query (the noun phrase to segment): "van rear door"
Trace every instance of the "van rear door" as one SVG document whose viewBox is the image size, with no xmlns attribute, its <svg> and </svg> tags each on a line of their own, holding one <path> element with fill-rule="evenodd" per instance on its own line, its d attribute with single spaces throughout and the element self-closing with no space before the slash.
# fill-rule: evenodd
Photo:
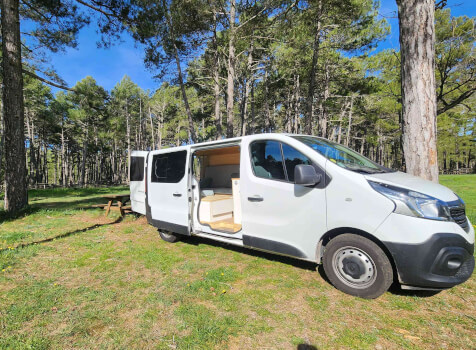
<svg viewBox="0 0 476 350">
<path fill-rule="evenodd" d="M 150 212 L 147 215 L 149 223 L 162 230 L 186 235 L 190 235 L 189 224 L 189 151 L 189 147 L 178 147 L 171 150 L 166 150 L 152 151 L 149 155 L 149 166 L 147 176 L 147 200 Z"/>
<path fill-rule="evenodd" d="M 132 151 L 130 161 L 130 189 L 131 207 L 132 211 L 145 215 L 146 213 L 145 202 L 146 198 L 145 187 L 145 170 L 147 159 L 147 154 L 150 152 L 144 151 Z"/>
</svg>

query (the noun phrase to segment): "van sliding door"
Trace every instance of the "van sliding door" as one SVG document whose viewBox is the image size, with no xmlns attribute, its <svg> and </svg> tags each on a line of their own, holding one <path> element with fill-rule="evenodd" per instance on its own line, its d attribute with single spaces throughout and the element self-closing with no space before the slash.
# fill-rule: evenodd
<svg viewBox="0 0 476 350">
<path fill-rule="evenodd" d="M 148 216 L 149 223 L 163 230 L 189 235 L 189 214 L 188 173 L 189 153 L 188 148 L 171 152 L 166 150 L 154 151 L 150 153 L 149 157 L 148 182 L 148 191 L 147 198 L 150 209 Z"/>
</svg>

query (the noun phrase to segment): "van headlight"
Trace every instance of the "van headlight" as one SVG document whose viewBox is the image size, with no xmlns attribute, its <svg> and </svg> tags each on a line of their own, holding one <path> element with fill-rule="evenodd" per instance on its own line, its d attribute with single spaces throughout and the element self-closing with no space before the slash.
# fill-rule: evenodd
<svg viewBox="0 0 476 350">
<path fill-rule="evenodd" d="M 418 192 L 381 183 L 369 181 L 369 184 L 378 192 L 392 200 L 395 204 L 394 212 L 399 214 L 436 220 L 447 221 L 451 221 L 451 216 L 448 206 L 445 202 L 438 199 Z"/>
</svg>

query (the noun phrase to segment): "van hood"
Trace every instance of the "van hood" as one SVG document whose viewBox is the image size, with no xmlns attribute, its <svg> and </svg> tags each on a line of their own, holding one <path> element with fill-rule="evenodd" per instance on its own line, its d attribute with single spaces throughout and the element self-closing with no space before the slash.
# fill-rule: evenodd
<svg viewBox="0 0 476 350">
<path fill-rule="evenodd" d="M 402 172 L 390 172 L 392 173 L 373 174 L 365 175 L 366 179 L 373 181 L 401 187 L 425 194 L 447 202 L 458 200 L 458 198 L 453 191 L 446 187 L 436 183 Z"/>
</svg>

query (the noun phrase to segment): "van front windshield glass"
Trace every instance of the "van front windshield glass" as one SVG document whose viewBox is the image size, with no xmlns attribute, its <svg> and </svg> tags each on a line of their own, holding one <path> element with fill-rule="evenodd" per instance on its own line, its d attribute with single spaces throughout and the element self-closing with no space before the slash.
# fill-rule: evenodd
<svg viewBox="0 0 476 350">
<path fill-rule="evenodd" d="M 295 139 L 305 144 L 339 166 L 352 171 L 371 174 L 378 173 L 392 172 L 392 170 L 384 167 L 376 163 L 356 152 L 348 148 L 337 143 L 335 143 L 325 139 L 309 136 L 291 136 Z"/>
</svg>

